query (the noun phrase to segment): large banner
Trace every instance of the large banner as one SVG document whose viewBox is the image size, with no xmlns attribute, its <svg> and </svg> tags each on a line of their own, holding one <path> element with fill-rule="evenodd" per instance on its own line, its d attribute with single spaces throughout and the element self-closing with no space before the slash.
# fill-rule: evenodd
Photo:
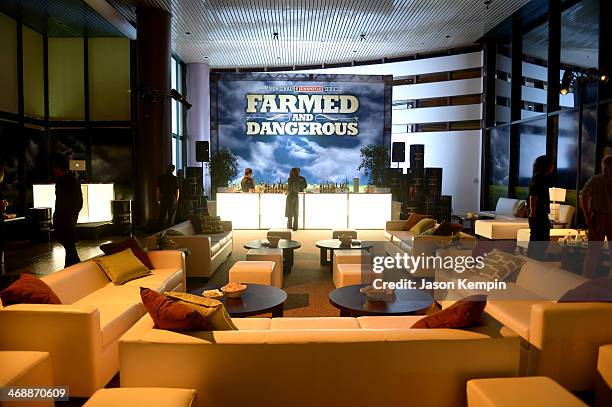
<svg viewBox="0 0 612 407">
<path fill-rule="evenodd" d="M 362 184 L 368 182 L 363 173 L 357 170 L 360 163 L 360 148 L 369 144 L 388 144 L 390 136 L 391 90 L 391 77 L 350 75 L 277 74 L 262 73 L 213 73 L 211 77 L 211 139 L 213 150 L 225 148 L 237 155 L 241 171 L 247 167 L 252 168 L 257 182 L 285 182 L 292 167 L 299 167 L 309 183 L 350 181 L 359 176 Z"/>
</svg>

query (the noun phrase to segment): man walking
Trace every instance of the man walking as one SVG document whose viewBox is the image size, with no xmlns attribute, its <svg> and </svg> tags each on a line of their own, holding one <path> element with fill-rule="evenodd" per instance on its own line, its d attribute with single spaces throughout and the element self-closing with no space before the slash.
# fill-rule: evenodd
<svg viewBox="0 0 612 407">
<path fill-rule="evenodd" d="M 53 215 L 53 222 L 57 240 L 65 249 L 65 268 L 80 262 L 76 246 L 77 239 L 76 226 L 79 213 L 83 206 L 83 199 L 81 186 L 74 176 L 69 170 L 69 163 L 66 157 L 62 156 L 55 156 L 52 166 L 53 173 L 57 179 L 55 189 L 56 198 L 55 201 L 55 211 Z"/>
<path fill-rule="evenodd" d="M 177 202 L 180 196 L 179 187 L 179 180 L 173 173 L 175 169 L 174 165 L 170 164 L 167 168 L 167 172 L 159 177 L 157 181 L 157 187 L 156 191 L 157 197 L 160 207 L 159 217 L 158 219 L 159 225 L 163 228 L 173 225 L 177 206 Z"/>
</svg>

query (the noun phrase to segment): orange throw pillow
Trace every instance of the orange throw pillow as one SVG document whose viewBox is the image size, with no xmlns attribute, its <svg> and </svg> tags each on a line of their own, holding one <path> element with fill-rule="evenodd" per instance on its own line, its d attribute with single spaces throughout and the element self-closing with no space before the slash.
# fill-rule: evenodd
<svg viewBox="0 0 612 407">
<path fill-rule="evenodd" d="M 0 297 L 4 306 L 16 304 L 61 304 L 60 299 L 47 284 L 38 278 L 32 275 L 23 273 L 20 278 L 0 293 Z"/>
<path fill-rule="evenodd" d="M 462 299 L 446 309 L 439 311 L 417 321 L 411 328 L 419 329 L 432 328 L 464 328 L 476 325 L 480 322 L 481 315 L 486 305 L 487 296 L 483 295 L 474 295 Z"/>
<path fill-rule="evenodd" d="M 211 331 L 213 329 L 209 321 L 194 309 L 188 306 L 155 291 L 141 287 L 140 292 L 141 298 L 145 308 L 155 323 L 155 328 L 176 331 Z"/>
<path fill-rule="evenodd" d="M 429 217 L 431 216 L 421 214 L 413 213 L 408 217 L 407 222 L 404 228 L 405 231 L 410 231 L 417 223 L 423 219 L 431 218 Z"/>
</svg>

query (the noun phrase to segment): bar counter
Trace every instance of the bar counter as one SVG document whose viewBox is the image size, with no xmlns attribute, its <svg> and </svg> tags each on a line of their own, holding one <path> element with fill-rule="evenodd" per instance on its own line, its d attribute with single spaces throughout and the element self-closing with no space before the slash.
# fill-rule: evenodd
<svg viewBox="0 0 612 407">
<path fill-rule="evenodd" d="M 299 220 L 298 224 L 300 229 L 330 229 L 341 228 L 362 229 L 384 229 L 386 221 L 391 220 L 392 199 L 390 193 L 310 193 L 299 193 Z M 216 200 L 217 208 L 217 214 L 224 220 L 231 220 L 234 229 L 256 229 L 285 228 L 287 220 L 285 216 L 285 205 L 286 195 L 279 193 L 258 193 L 218 192 Z"/>
</svg>

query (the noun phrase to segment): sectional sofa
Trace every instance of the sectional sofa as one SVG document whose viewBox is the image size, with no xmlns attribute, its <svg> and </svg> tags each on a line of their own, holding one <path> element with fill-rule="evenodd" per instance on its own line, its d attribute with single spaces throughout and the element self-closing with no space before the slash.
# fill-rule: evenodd
<svg viewBox="0 0 612 407">
<path fill-rule="evenodd" d="M 152 251 L 147 254 L 154 267 L 151 275 L 127 282 L 123 285 L 114 285 L 100 267 L 93 261 L 86 261 L 40 278 L 58 295 L 62 305 L 40 304 L 18 304 L 0 308 L 0 349 L 15 351 L 43 351 L 49 353 L 52 361 L 54 383 L 70 386 L 71 397 L 89 397 L 98 389 L 105 386 L 119 370 L 118 339 L 146 313 L 140 297 L 140 287 L 145 287 L 158 291 L 185 291 L 186 286 L 184 254 L 179 251 Z"/>
<path fill-rule="evenodd" d="M 557 302 L 566 292 L 575 288 L 588 281 L 584 277 L 563 270 L 550 263 L 539 262 L 520 256 L 526 261 L 519 271 L 514 282 L 509 282 L 506 290 L 488 293 L 490 298 L 484 311 L 522 337 L 521 375 L 537 375 L 550 377 L 571 391 L 583 391 L 594 390 L 598 347 L 612 342 L 612 303 L 596 302 L 585 302 L 561 303 Z M 445 290 L 437 293 L 436 297 L 445 307 L 457 300 L 476 292 L 468 290 Z M 448 281 L 466 277 L 455 274 L 451 275 L 447 272 L 436 271 L 436 281 Z M 452 252 L 439 252 L 440 255 L 460 255 L 459 251 Z"/>
<path fill-rule="evenodd" d="M 171 230 L 182 234 L 181 236 L 173 235 L 169 237 L 178 244 L 182 248 L 188 249 L 190 254 L 186 257 L 187 273 L 187 277 L 211 277 L 220 265 L 224 263 L 231 254 L 233 249 L 233 234 L 231 221 L 222 221 L 223 232 L 214 234 L 197 234 L 192 222 L 188 220 L 165 229 L 166 231 Z M 156 249 L 158 234 L 147 237 L 146 246 L 150 249 Z"/>
<path fill-rule="evenodd" d="M 439 407 L 463 404 L 466 381 L 473 378 L 517 376 L 519 371 L 519 336 L 491 318 L 486 318 L 485 324 L 471 330 L 439 329 L 409 329 L 421 316 L 342 318 L 253 318 L 233 319 L 240 331 L 179 333 L 155 329 L 150 317 L 146 315 L 120 339 L 121 387 L 184 387 L 197 389 L 199 407 L 242 404 L 286 406 L 388 406 L 411 405 Z"/>
</svg>

